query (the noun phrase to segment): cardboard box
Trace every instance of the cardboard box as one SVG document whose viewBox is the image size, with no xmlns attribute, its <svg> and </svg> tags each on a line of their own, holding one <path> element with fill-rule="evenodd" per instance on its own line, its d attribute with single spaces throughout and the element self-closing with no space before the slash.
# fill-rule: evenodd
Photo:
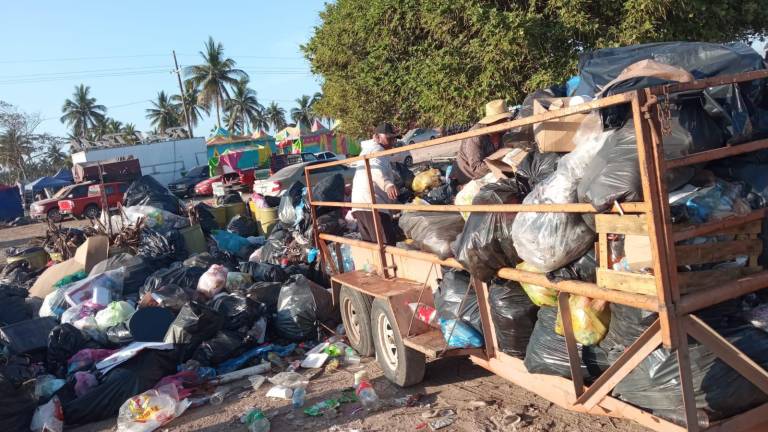
<svg viewBox="0 0 768 432">
<path fill-rule="evenodd" d="M 588 115 L 586 112 L 581 114 L 575 114 L 557 119 L 535 124 L 533 125 L 534 137 L 540 152 L 571 152 L 575 147 L 573 140 L 575 134 L 582 122 Z M 573 105 L 583 103 L 583 98 L 540 98 L 533 101 L 533 115 L 554 111 Z"/>
<path fill-rule="evenodd" d="M 109 241 L 106 236 L 95 236 L 87 239 L 77 250 L 74 257 L 70 259 L 52 266 L 45 270 L 38 278 L 30 289 L 28 294 L 32 297 L 44 298 L 54 290 L 53 285 L 66 276 L 81 271 L 89 272 L 98 263 L 104 260 L 108 257 Z"/>
<path fill-rule="evenodd" d="M 516 148 L 501 148 L 489 156 L 484 160 L 490 171 L 498 178 L 508 178 L 508 174 L 516 172 L 519 165 L 525 158 L 528 154 L 527 150 Z"/>
<path fill-rule="evenodd" d="M 640 235 L 626 235 L 625 237 L 624 250 L 626 259 L 631 271 L 640 271 L 646 268 L 653 268 L 653 262 L 651 252 L 650 238 L 648 236 Z"/>
</svg>

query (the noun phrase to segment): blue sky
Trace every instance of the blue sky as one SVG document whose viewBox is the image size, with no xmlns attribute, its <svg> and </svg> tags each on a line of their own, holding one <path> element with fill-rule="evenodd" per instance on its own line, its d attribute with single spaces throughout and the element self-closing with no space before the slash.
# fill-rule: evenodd
<svg viewBox="0 0 768 432">
<path fill-rule="evenodd" d="M 68 128 L 59 121 L 61 106 L 77 84 L 83 83 L 91 87 L 92 96 L 108 108 L 108 115 L 121 121 L 135 123 L 139 130 L 151 130 L 145 111 L 160 90 L 178 94 L 178 84 L 174 75 L 171 51 L 175 49 L 181 66 L 194 64 L 200 61 L 199 52 L 209 35 L 224 45 L 225 53 L 251 76 L 251 86 L 264 106 L 274 100 L 288 111 L 302 94 L 312 94 L 320 89 L 318 78 L 312 76 L 299 48 L 311 36 L 325 2 L 317 0 L 295 0 L 290 2 L 221 0 L 213 2 L 166 0 L 99 1 L 83 0 L 72 2 L 45 0 L 34 2 L 5 1 L 0 14 L 0 40 L 4 41 L 0 54 L 0 99 L 29 112 L 38 112 L 44 120 L 37 131 L 65 135 Z M 207 133 L 215 124 L 215 115 L 195 129 L 197 136 Z"/>
</svg>

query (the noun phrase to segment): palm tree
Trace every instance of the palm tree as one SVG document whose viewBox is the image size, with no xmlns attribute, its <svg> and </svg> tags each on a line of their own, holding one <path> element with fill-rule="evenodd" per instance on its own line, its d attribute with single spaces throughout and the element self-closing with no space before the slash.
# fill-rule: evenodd
<svg viewBox="0 0 768 432">
<path fill-rule="evenodd" d="M 229 131 L 236 133 L 240 133 L 244 129 L 243 126 L 242 120 L 240 117 L 232 115 L 232 113 L 228 111 L 225 111 L 223 117 L 224 123 L 228 125 Z"/>
<path fill-rule="evenodd" d="M 96 98 L 89 97 L 90 87 L 82 84 L 75 87 L 75 91 L 72 99 L 66 99 L 62 109 L 63 116 L 59 120 L 69 125 L 72 129 L 74 135 L 79 134 L 80 137 L 85 137 L 89 128 L 93 127 L 98 121 L 103 120 L 107 110 L 105 106 L 96 103 Z"/>
<path fill-rule="evenodd" d="M 301 126 L 310 127 L 312 122 L 315 118 L 312 107 L 313 98 L 307 95 L 303 95 L 302 97 L 295 100 L 298 106 L 299 107 L 291 109 L 291 117 L 294 122 Z"/>
<path fill-rule="evenodd" d="M 125 140 L 130 143 L 134 143 L 139 139 L 136 135 L 136 128 L 135 124 L 131 123 L 127 123 L 121 128 L 120 132 L 122 133 Z"/>
<path fill-rule="evenodd" d="M 171 127 L 179 126 L 180 122 L 179 115 L 180 114 L 176 108 L 176 105 L 172 104 L 168 96 L 164 91 L 160 91 L 157 96 L 157 101 L 151 101 L 154 108 L 150 108 L 146 110 L 146 118 L 151 119 L 151 125 L 156 127 L 156 130 L 161 133 Z"/>
<path fill-rule="evenodd" d="M 210 35 L 205 47 L 200 53 L 205 63 L 185 68 L 185 73 L 194 86 L 200 89 L 198 99 L 201 104 L 209 108 L 215 103 L 217 118 L 217 126 L 221 126 L 221 110 L 224 100 L 229 98 L 228 86 L 233 86 L 237 84 L 239 78 L 243 78 L 248 76 L 243 70 L 235 68 L 236 63 L 233 59 L 224 57 L 223 47 L 222 43 L 216 43 Z"/>
<path fill-rule="evenodd" d="M 46 148 L 44 153 L 44 157 L 48 164 L 52 167 L 60 167 L 68 164 L 67 163 L 69 158 L 63 151 L 61 147 L 55 142 L 51 142 Z"/>
<path fill-rule="evenodd" d="M 230 116 L 229 127 L 233 130 L 235 120 L 242 126 L 241 133 L 249 129 L 249 125 L 254 125 L 254 119 L 258 119 L 259 115 L 265 108 L 257 101 L 256 91 L 248 87 L 249 82 L 248 78 L 241 78 L 233 88 L 231 98 L 225 102 L 225 109 Z"/>
<path fill-rule="evenodd" d="M 186 80 L 184 83 L 184 95 L 171 95 L 171 99 L 177 106 L 177 110 L 182 113 L 185 105 L 189 116 L 189 121 L 192 128 L 196 127 L 202 118 L 202 113 L 209 114 L 209 108 L 199 103 L 199 99 L 200 91 L 191 80 Z M 193 131 L 189 131 L 191 136 L 194 136 Z"/>
<path fill-rule="evenodd" d="M 268 122 L 273 128 L 275 132 L 276 132 L 286 127 L 287 123 L 285 117 L 285 110 L 277 105 L 277 103 L 273 101 L 266 109 L 265 112 L 266 118 Z"/>
<path fill-rule="evenodd" d="M 107 133 L 118 133 L 121 131 L 122 127 L 122 122 L 112 118 L 108 118 L 107 122 L 106 123 L 107 128 L 106 126 Z"/>
</svg>

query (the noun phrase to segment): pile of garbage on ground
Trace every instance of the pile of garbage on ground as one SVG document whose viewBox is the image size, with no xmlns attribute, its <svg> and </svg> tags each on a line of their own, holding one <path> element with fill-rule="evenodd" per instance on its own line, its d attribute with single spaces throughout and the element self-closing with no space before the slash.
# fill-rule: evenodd
<svg viewBox="0 0 768 432">
<path fill-rule="evenodd" d="M 469 273 L 446 268 L 434 296 L 435 306 L 410 305 L 420 319 L 441 329 L 450 347 L 482 347 L 483 340 L 476 297 L 470 287 L 470 275 L 489 284 L 491 313 L 501 351 L 524 360 L 528 372 L 570 377 L 569 364 L 555 290 L 494 278 L 498 270 L 506 266 L 543 274 L 551 281 L 578 280 L 595 283 L 595 216 L 572 213 L 449 213 L 405 210 L 399 217 L 399 226 L 407 238 L 397 245 L 457 259 Z M 433 169 L 418 173 L 412 181 L 413 204 L 553 204 L 588 203 L 603 212 L 620 203 L 642 201 L 643 197 L 634 126 L 630 110 L 627 105 L 569 116 L 559 121 L 519 127 L 504 134 L 505 148 L 485 160 L 490 174 L 459 187 L 450 181 L 450 169 Z M 745 44 L 661 43 L 599 50 L 581 55 L 578 75 L 563 85 L 531 92 L 516 112 L 516 119 L 646 87 L 766 69 L 762 57 Z M 670 159 L 768 137 L 768 95 L 766 79 L 669 95 L 663 139 L 664 157 Z M 745 214 L 764 207 L 768 196 L 768 152 L 761 151 L 709 163 L 674 169 L 666 177 L 673 223 L 697 224 Z M 656 314 L 571 294 L 569 304 L 586 382 L 593 382 L 656 318 Z M 737 414 L 768 400 L 766 396 L 701 345 L 691 341 L 691 358 L 695 395 L 701 417 L 710 421 Z M 681 399 L 675 354 L 659 347 L 613 390 L 613 396 L 680 423 Z M 768 367 L 767 303 L 765 293 L 757 293 L 700 311 L 697 315 L 759 364 Z M 649 274 L 649 264 L 627 259 L 632 236 L 610 235 L 609 269 Z M 681 267 L 680 272 L 742 268 L 747 266 L 748 256 L 723 262 Z M 734 240 L 734 236 L 711 236 L 689 239 L 686 244 L 706 244 Z"/>
<path fill-rule="evenodd" d="M 0 430 L 61 431 L 65 425 L 79 425 L 116 417 L 118 431 L 152 431 L 198 405 L 222 403 L 226 396 L 242 391 L 243 386 L 256 388 L 267 378 L 272 385 L 269 396 L 291 399 L 302 408 L 310 379 L 325 367 L 327 372 L 361 362 L 357 353 L 346 344 L 324 273 L 320 271 L 311 231 L 312 226 L 300 183 L 294 186 L 278 208 L 268 209 L 263 198 L 254 194 L 250 207 L 279 215 L 279 221 L 252 219 L 239 195 L 228 196 L 223 206 L 212 207 L 202 202 L 188 208 L 149 175 L 132 183 L 117 214 L 103 216 L 85 229 L 65 228 L 50 223 L 45 237 L 37 244 L 7 250 L 8 263 L 0 273 Z M 375 393 L 364 378 L 344 401 L 358 401 L 371 410 L 377 405 Z M 314 186 L 317 196 L 343 200 L 345 196 L 335 196 L 340 176 Z M 242 419 L 251 430 L 268 430 L 268 420 L 257 408 Z M 345 223 L 334 209 L 319 213 L 318 220 L 330 227 Z M 325 406 L 306 407 L 306 415 L 317 416 L 336 407 L 330 402 Z M 216 218 L 227 214 L 223 225 Z"/>
</svg>

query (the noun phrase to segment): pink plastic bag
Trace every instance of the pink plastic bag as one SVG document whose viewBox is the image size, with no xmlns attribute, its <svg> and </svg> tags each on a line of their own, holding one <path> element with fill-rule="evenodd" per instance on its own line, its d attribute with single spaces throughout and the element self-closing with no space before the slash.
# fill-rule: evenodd
<svg viewBox="0 0 768 432">
<path fill-rule="evenodd" d="M 102 349 L 83 349 L 78 352 L 68 360 L 68 373 L 70 374 L 76 371 L 90 368 L 94 364 L 108 357 L 118 350 Z"/>
<path fill-rule="evenodd" d="M 78 398 L 88 393 L 88 392 L 99 384 L 97 378 L 93 375 L 87 372 L 76 372 L 74 375 L 76 382 L 74 387 L 75 393 Z"/>
<path fill-rule="evenodd" d="M 199 292 L 209 299 L 213 298 L 217 294 L 225 288 L 228 271 L 225 267 L 217 264 L 213 264 L 200 278 L 198 282 L 197 291 Z"/>
<path fill-rule="evenodd" d="M 265 198 L 259 194 L 254 192 L 251 196 L 251 200 L 253 201 L 257 208 L 269 208 L 269 206 L 266 202 Z"/>
</svg>

